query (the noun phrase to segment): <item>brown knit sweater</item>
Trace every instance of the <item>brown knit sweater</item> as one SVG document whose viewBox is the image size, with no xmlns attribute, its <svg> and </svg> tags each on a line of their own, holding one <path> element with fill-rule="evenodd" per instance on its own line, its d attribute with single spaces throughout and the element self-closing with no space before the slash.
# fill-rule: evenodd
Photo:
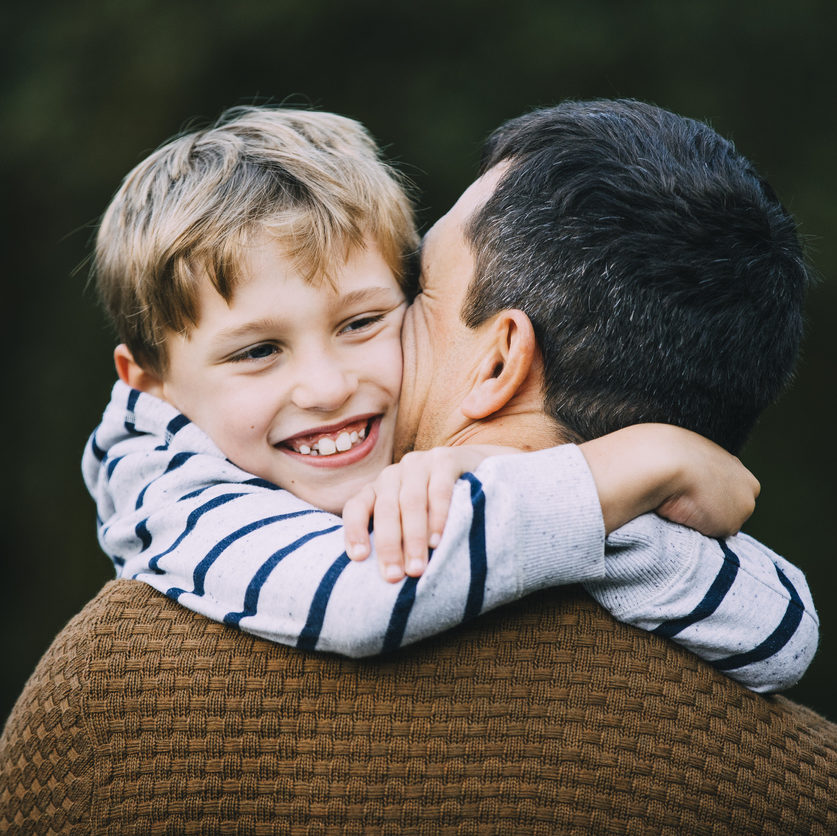
<svg viewBox="0 0 837 836">
<path fill-rule="evenodd" d="M 203 619 L 138 582 L 113 580 L 56 638 L 22 693 L 0 740 L 0 832 L 98 834 L 458 833 L 769 834 L 837 834 L 837 726 L 784 698 L 764 698 L 743 689 L 675 645 L 616 622 L 574 588 L 543 593 L 387 659 L 365 662 L 308 654 L 267 643 Z"/>
</svg>

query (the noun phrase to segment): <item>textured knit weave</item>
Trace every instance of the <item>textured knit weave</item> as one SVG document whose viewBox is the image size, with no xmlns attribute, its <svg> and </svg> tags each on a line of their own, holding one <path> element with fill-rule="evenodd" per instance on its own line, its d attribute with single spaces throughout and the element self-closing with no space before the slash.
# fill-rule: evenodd
<svg viewBox="0 0 837 836">
<path fill-rule="evenodd" d="M 54 641 L 17 703 L 0 742 L 0 831 L 13 833 L 156 834 L 406 833 L 831 834 L 837 833 L 837 727 L 784 698 L 763 698 L 737 685 L 673 644 L 613 620 L 575 588 L 542 593 L 384 660 L 368 662 L 305 653 L 261 641 L 204 619 L 136 581 L 112 581 Z"/>
</svg>

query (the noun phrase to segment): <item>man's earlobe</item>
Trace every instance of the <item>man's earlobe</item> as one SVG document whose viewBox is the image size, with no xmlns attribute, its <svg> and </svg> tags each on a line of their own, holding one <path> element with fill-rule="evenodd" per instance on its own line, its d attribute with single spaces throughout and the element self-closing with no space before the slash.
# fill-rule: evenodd
<svg viewBox="0 0 837 836">
<path fill-rule="evenodd" d="M 530 375 L 538 351 L 532 323 L 526 314 L 517 309 L 508 309 L 496 314 L 487 325 L 485 352 L 479 365 L 475 382 L 461 404 L 461 410 L 466 417 L 472 420 L 484 419 L 501 410 L 526 389 L 527 384 L 531 382 Z"/>
<path fill-rule="evenodd" d="M 163 382 L 159 376 L 146 370 L 137 363 L 128 347 L 124 344 L 119 344 L 114 351 L 114 362 L 118 376 L 124 383 L 133 388 L 162 398 Z"/>
</svg>

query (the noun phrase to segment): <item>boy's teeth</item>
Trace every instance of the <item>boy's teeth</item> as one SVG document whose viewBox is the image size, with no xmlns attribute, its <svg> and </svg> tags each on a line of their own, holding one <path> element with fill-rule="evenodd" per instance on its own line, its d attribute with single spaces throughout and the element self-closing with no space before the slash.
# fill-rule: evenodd
<svg viewBox="0 0 837 836">
<path fill-rule="evenodd" d="M 310 456 L 323 455 L 327 456 L 347 451 L 365 439 L 367 435 L 367 428 L 363 426 L 356 430 L 340 432 L 335 438 L 325 435 L 315 440 L 311 439 L 308 443 L 302 443 L 295 449 L 299 454 Z"/>
<path fill-rule="evenodd" d="M 337 450 L 337 445 L 333 439 L 326 437 L 322 437 L 317 443 L 318 450 L 321 455 L 333 455 Z"/>
</svg>

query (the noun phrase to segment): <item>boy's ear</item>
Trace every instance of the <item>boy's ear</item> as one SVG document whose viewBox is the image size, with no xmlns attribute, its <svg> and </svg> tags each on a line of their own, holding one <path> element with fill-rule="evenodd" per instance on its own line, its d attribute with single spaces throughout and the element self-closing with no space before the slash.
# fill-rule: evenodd
<svg viewBox="0 0 837 836">
<path fill-rule="evenodd" d="M 475 420 L 486 418 L 502 409 L 517 395 L 521 393 L 530 376 L 535 360 L 538 356 L 538 349 L 533 327 L 529 317 L 518 309 L 506 309 L 495 315 L 487 326 L 487 339 L 483 345 L 486 352 L 479 364 L 476 381 L 460 406 L 462 412 L 468 419 Z"/>
<path fill-rule="evenodd" d="M 130 387 L 162 398 L 163 382 L 159 376 L 146 370 L 137 363 L 128 347 L 124 344 L 119 344 L 114 351 L 114 361 L 117 373 L 120 379 Z"/>
</svg>

